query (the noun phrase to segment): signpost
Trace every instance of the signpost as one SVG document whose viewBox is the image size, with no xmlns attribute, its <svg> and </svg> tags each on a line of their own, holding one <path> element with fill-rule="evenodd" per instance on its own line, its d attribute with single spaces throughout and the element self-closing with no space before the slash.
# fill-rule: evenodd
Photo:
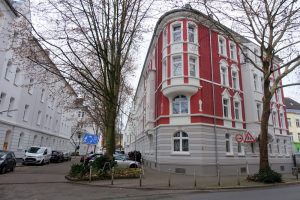
<svg viewBox="0 0 300 200">
<path fill-rule="evenodd" d="M 235 138 L 238 143 L 242 143 L 243 141 L 243 135 L 238 133 L 239 134 L 236 134 Z"/>
<path fill-rule="evenodd" d="M 94 134 L 86 133 L 85 133 L 83 137 L 82 142 L 89 145 L 97 145 L 99 142 L 99 136 Z"/>
</svg>

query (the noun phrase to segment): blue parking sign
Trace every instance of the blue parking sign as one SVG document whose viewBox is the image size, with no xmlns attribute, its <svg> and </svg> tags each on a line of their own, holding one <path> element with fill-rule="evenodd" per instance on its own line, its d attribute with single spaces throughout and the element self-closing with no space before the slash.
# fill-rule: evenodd
<svg viewBox="0 0 300 200">
<path fill-rule="evenodd" d="M 91 145 L 95 145 L 98 144 L 99 140 L 99 136 L 94 134 L 86 133 L 85 133 L 83 138 L 82 141 L 83 143 Z"/>
</svg>

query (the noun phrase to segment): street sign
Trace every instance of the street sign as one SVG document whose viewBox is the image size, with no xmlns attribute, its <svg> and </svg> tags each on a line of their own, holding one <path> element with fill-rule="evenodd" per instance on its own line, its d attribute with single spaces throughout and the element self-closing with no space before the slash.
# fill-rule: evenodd
<svg viewBox="0 0 300 200">
<path fill-rule="evenodd" d="M 238 134 L 235 135 L 235 138 L 238 143 L 244 142 L 243 141 L 243 135 L 238 133 Z"/>
<path fill-rule="evenodd" d="M 95 145 L 98 144 L 99 140 L 99 136 L 94 134 L 86 133 L 85 133 L 82 140 L 83 143 L 91 145 Z"/>
<path fill-rule="evenodd" d="M 245 135 L 244 142 L 245 143 L 252 143 L 256 142 L 254 138 L 250 133 L 248 130 Z"/>
</svg>

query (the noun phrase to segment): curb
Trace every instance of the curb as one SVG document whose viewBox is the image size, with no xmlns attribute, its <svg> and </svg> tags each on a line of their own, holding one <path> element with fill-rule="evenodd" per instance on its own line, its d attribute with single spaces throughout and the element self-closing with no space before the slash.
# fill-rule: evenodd
<svg viewBox="0 0 300 200">
<path fill-rule="evenodd" d="M 271 184 L 262 185 L 244 186 L 230 186 L 218 187 L 190 188 L 169 187 L 151 187 L 143 186 L 145 187 L 133 186 L 128 186 L 108 185 L 110 184 L 104 185 L 100 185 L 92 184 L 87 181 L 86 182 L 77 180 L 73 180 L 72 178 L 65 176 L 65 178 L 69 181 L 66 183 L 75 184 L 88 186 L 95 187 L 112 188 L 129 189 L 150 190 L 171 190 L 192 191 L 199 191 L 203 192 L 218 191 L 235 190 L 256 189 L 263 188 L 282 187 L 287 186 L 296 185 L 300 184 L 300 180 L 299 180 L 295 182 L 287 182 Z"/>
</svg>

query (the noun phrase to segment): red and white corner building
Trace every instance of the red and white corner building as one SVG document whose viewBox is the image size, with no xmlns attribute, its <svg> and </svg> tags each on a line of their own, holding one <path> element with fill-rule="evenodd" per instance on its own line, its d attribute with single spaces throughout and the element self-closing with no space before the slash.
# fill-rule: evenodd
<svg viewBox="0 0 300 200">
<path fill-rule="evenodd" d="M 211 19 L 194 9 L 181 8 L 167 12 L 158 20 L 142 71 L 124 136 L 125 151 L 137 150 L 141 152 L 146 165 L 159 170 L 166 171 L 170 169 L 174 172 L 191 174 L 195 171 L 197 175 L 216 175 L 218 167 L 222 174 L 236 174 L 238 168 L 241 173 L 257 173 L 259 161 L 259 142 L 251 143 L 237 143 L 235 137 L 238 133 L 244 135 L 248 130 L 254 138 L 258 138 L 262 108 L 262 74 L 243 58 L 236 44 L 211 26 Z M 291 141 L 287 129 L 285 106 L 283 102 L 283 91 L 279 91 L 272 100 L 272 114 L 270 118 L 269 135 L 270 140 L 269 149 L 270 162 L 273 169 L 282 173 L 290 172 L 292 165 L 292 150 Z M 245 45 L 256 51 L 257 46 L 246 40 Z"/>
</svg>

